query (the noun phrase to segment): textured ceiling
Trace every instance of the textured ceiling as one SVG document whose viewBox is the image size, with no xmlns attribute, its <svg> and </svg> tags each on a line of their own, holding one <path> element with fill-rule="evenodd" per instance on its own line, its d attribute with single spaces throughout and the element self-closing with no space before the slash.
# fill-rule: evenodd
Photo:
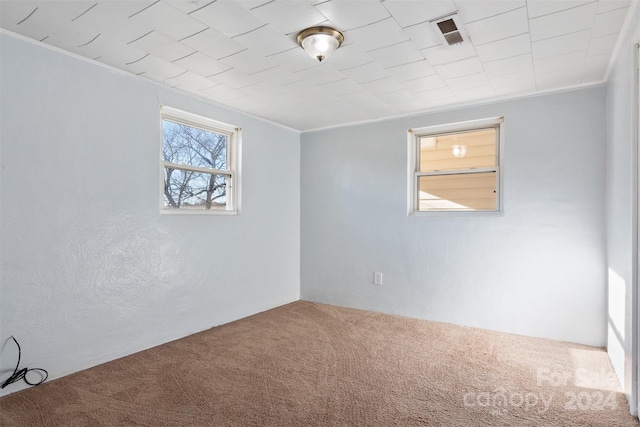
<svg viewBox="0 0 640 427">
<path fill-rule="evenodd" d="M 407 114 L 594 83 L 603 80 L 620 31 L 629 12 L 631 0 L 490 0 L 205 0 L 181 1 L 159 0 L 127 1 L 0 1 L 0 24 L 2 28 L 120 69 L 299 130 L 313 129 Z M 294 42 L 299 31 L 320 24 L 334 27 L 345 34 L 345 42 L 335 55 L 320 63 L 311 58 Z M 453 47 L 443 47 L 429 21 L 457 10 L 469 41 Z"/>
</svg>

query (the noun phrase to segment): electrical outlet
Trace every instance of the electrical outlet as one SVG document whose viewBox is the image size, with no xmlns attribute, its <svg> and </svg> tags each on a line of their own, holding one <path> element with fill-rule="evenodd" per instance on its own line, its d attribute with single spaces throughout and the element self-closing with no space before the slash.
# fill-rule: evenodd
<svg viewBox="0 0 640 427">
<path fill-rule="evenodd" d="M 376 285 L 382 285 L 383 279 L 383 273 L 381 272 L 374 272 L 374 279 L 373 283 Z"/>
</svg>

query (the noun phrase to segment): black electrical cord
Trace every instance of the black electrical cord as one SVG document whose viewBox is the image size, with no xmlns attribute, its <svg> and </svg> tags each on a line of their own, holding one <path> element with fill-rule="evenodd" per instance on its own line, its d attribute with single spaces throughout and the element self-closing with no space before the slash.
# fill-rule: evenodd
<svg viewBox="0 0 640 427">
<path fill-rule="evenodd" d="M 48 373 L 46 370 L 39 368 L 25 368 L 18 370 L 20 362 L 21 356 L 21 349 L 19 344 L 15 337 L 11 336 L 10 338 L 14 341 L 18 348 L 18 360 L 16 366 L 12 375 L 4 382 L 0 388 L 4 388 L 9 385 L 16 382 L 20 381 L 21 379 L 25 381 L 28 385 L 35 386 L 42 384 L 48 377 Z M 39 382 L 32 383 L 27 379 L 26 375 L 32 371 L 39 371 L 45 374 Z"/>
</svg>

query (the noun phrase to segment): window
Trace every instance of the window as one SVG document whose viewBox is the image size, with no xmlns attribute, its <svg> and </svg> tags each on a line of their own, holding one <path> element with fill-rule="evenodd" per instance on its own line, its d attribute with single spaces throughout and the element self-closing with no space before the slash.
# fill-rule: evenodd
<svg viewBox="0 0 640 427">
<path fill-rule="evenodd" d="M 233 126 L 164 106 L 161 110 L 162 122 L 162 198 L 161 211 L 166 212 L 192 213 L 197 212 L 222 213 L 234 213 L 238 212 L 239 180 L 238 160 L 240 143 L 240 130 Z"/>
<path fill-rule="evenodd" d="M 447 211 L 500 211 L 500 152 L 503 117 L 493 118 L 409 130 L 408 135 L 409 170 L 408 183 L 408 210 L 410 214 L 422 212 Z"/>
</svg>

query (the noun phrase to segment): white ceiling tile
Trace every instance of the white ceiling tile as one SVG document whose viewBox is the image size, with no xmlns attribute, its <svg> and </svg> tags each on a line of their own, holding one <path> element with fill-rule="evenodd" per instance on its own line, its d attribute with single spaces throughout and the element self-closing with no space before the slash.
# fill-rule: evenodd
<svg viewBox="0 0 640 427">
<path fill-rule="evenodd" d="M 428 23 L 423 23 L 404 28 L 404 32 L 408 35 L 415 46 L 419 49 L 423 49 L 440 45 L 442 44 L 441 40 L 436 33 L 432 25 Z"/>
<path fill-rule="evenodd" d="M 526 84 L 521 84 L 510 86 L 505 86 L 499 87 L 494 89 L 495 94 L 500 97 L 510 97 L 526 95 L 532 94 L 536 92 L 536 84 L 534 79 L 533 82 Z"/>
<path fill-rule="evenodd" d="M 387 101 L 388 104 L 399 112 L 399 115 L 404 114 L 413 114 L 421 112 L 424 112 L 427 108 L 424 101 L 421 100 L 412 95 L 412 98 L 408 99 L 404 99 L 398 102 Z"/>
<path fill-rule="evenodd" d="M 366 113 L 371 117 L 376 118 L 385 117 L 391 115 L 396 114 L 394 109 L 386 103 L 381 100 L 376 99 L 376 101 L 369 103 L 359 105 L 358 108 Z"/>
<path fill-rule="evenodd" d="M 432 90 L 444 87 L 447 85 L 445 83 L 439 75 L 432 75 L 430 76 L 422 77 L 415 79 L 402 82 L 403 86 L 407 89 L 412 92 L 420 92 Z"/>
<path fill-rule="evenodd" d="M 313 67 L 317 65 L 317 61 L 305 53 L 300 47 L 296 47 L 277 54 L 267 56 L 269 59 L 277 63 L 285 69 L 289 69 L 293 72 Z M 332 58 L 330 58 L 325 61 L 330 62 Z"/>
<path fill-rule="evenodd" d="M 582 75 L 582 82 L 584 83 L 599 82 L 603 80 L 606 70 L 609 64 L 610 54 L 604 54 L 606 55 L 594 56 L 586 57 L 584 69 Z"/>
<path fill-rule="evenodd" d="M 490 79 L 493 88 L 497 90 L 506 87 L 513 88 L 516 86 L 530 87 L 533 86 L 535 87 L 535 76 L 532 68 L 528 70 L 512 73 L 491 78 Z"/>
<path fill-rule="evenodd" d="M 602 0 L 598 2 L 598 8 L 597 12 L 598 14 L 610 11 L 617 9 L 629 7 L 631 3 L 631 0 Z"/>
<path fill-rule="evenodd" d="M 573 52 L 587 50 L 589 45 L 589 41 L 591 34 L 591 30 L 585 30 L 565 35 L 538 41 L 532 43 L 532 48 L 534 59 L 538 60 L 554 56 L 562 55 Z"/>
<path fill-rule="evenodd" d="M 340 97 L 345 101 L 349 103 L 350 105 L 359 106 L 368 104 L 373 103 L 382 102 L 373 95 L 367 91 L 363 89 L 362 91 L 346 94 Z"/>
<path fill-rule="evenodd" d="M 581 71 L 586 57 L 586 49 L 585 51 L 575 52 L 569 54 L 551 57 L 538 60 L 534 59 L 534 67 L 537 73 L 542 74 L 556 72 L 562 72 L 566 73 L 572 70 L 576 70 Z"/>
<path fill-rule="evenodd" d="M 466 89 L 454 90 L 454 93 L 461 102 L 465 103 L 491 98 L 495 96 L 495 92 L 491 86 L 488 84 L 484 86 L 479 86 L 467 88 Z"/>
<path fill-rule="evenodd" d="M 190 71 L 186 71 L 186 72 L 176 77 L 167 80 L 166 83 L 172 86 L 182 88 L 191 91 L 199 91 L 211 88 L 217 85 L 217 83 L 205 77 Z"/>
<path fill-rule="evenodd" d="M 337 98 L 330 93 L 324 92 L 319 93 L 302 97 L 298 100 L 297 105 L 316 110 L 318 106 L 322 108 L 319 109 L 324 110 L 323 106 L 332 106 L 339 103 L 336 102 Z M 343 108 L 347 106 L 343 103 L 339 104 L 343 104 Z"/>
<path fill-rule="evenodd" d="M 471 43 L 458 44 L 460 45 L 446 46 L 441 45 L 421 50 L 422 55 L 433 65 L 441 65 L 450 63 L 477 56 L 476 51 Z"/>
<path fill-rule="evenodd" d="M 178 11 L 171 6 L 161 1 L 153 4 L 149 7 L 134 15 L 131 19 L 146 27 L 161 33 L 175 40 L 179 40 L 207 28 L 207 26 L 184 13 Z"/>
<path fill-rule="evenodd" d="M 362 86 L 358 85 L 348 78 L 344 78 L 344 79 L 337 81 L 319 85 L 319 88 L 323 90 L 338 96 L 353 93 L 359 92 L 363 90 Z"/>
<path fill-rule="evenodd" d="M 183 0 L 163 0 L 164 2 L 181 11 L 188 14 L 197 10 L 203 7 L 212 2 L 212 0 L 191 0 L 187 1 Z"/>
<path fill-rule="evenodd" d="M 585 30 L 590 29 L 594 21 L 597 7 L 597 2 L 587 4 L 553 14 L 530 19 L 529 24 L 531 37 L 532 41 L 536 41 L 550 38 Z"/>
<path fill-rule="evenodd" d="M 223 84 L 220 84 L 208 89 L 202 91 L 202 94 L 209 98 L 217 101 L 222 102 L 228 101 L 245 97 L 245 94 L 237 90 Z"/>
<path fill-rule="evenodd" d="M 371 93 L 375 95 L 389 93 L 401 90 L 404 90 L 404 87 L 396 80 L 392 77 L 387 77 L 385 78 L 371 82 L 361 83 L 361 86 L 367 90 Z"/>
<path fill-rule="evenodd" d="M 294 82 L 285 84 L 280 86 L 287 89 L 285 97 L 290 100 L 295 101 L 298 97 L 302 96 L 306 96 L 319 93 L 321 92 L 321 89 L 316 85 L 306 81 L 302 80 Z"/>
<path fill-rule="evenodd" d="M 529 70 L 529 71 L 533 71 L 533 61 L 531 53 L 518 56 L 489 62 L 483 64 L 486 73 L 491 78 L 502 76 L 508 74 L 521 72 Z"/>
<path fill-rule="evenodd" d="M 96 2 L 85 2 L 69 0 L 63 1 L 55 0 L 57 1 L 43 2 L 39 2 L 37 6 L 48 14 L 56 19 L 61 19 L 65 21 L 74 21 L 76 18 L 85 13 L 90 9 L 96 6 Z M 19 3 L 33 4 L 33 2 L 27 1 L 21 2 Z M 2 3 L 7 3 L 3 1 Z"/>
<path fill-rule="evenodd" d="M 402 28 L 419 23 L 430 21 L 443 15 L 457 11 L 455 3 L 451 0 L 408 1 L 404 0 L 386 0 L 383 4 Z"/>
<path fill-rule="evenodd" d="M 243 7 L 247 9 L 248 10 L 252 10 L 257 8 L 274 0 L 240 0 L 238 3 Z M 209 2 L 213 0 L 207 0 Z"/>
<path fill-rule="evenodd" d="M 446 80 L 452 78 L 461 77 L 467 75 L 475 74 L 484 71 L 481 63 L 477 57 L 475 58 L 471 58 L 456 62 L 444 65 L 434 66 L 434 68 L 441 77 Z"/>
<path fill-rule="evenodd" d="M 206 77 L 221 73 L 230 69 L 231 67 L 196 50 L 193 54 L 172 62 L 175 64 L 183 68 L 191 70 L 196 73 Z"/>
<path fill-rule="evenodd" d="M 107 41 L 101 37 L 91 44 L 80 49 L 77 53 L 81 54 L 85 54 L 92 59 L 111 66 L 122 69 L 123 65 L 134 61 L 144 56 L 146 53 L 142 52 L 135 48 L 120 42 Z"/>
<path fill-rule="evenodd" d="M 96 60 L 100 60 L 104 63 L 115 66 L 120 66 L 125 63 L 130 62 L 145 55 L 146 53 L 136 48 L 115 40 L 109 39 L 105 36 L 99 36 L 90 43 L 72 49 L 73 52 L 88 58 Z"/>
<path fill-rule="evenodd" d="M 49 20 L 46 10 L 40 8 L 38 5 L 31 2 L 0 2 L 0 20 L 2 27 L 36 40 L 41 40 L 49 34 L 52 30 L 46 24 Z"/>
<path fill-rule="evenodd" d="M 577 73 L 573 70 L 563 70 L 553 73 L 536 73 L 536 84 L 537 90 L 541 90 L 541 91 L 557 89 L 565 87 L 571 87 L 581 83 L 581 73 Z"/>
<path fill-rule="evenodd" d="M 314 26 L 326 21 L 326 18 L 312 6 L 303 2 L 283 0 L 275 0 L 250 10 L 259 18 L 270 23 L 270 25 L 284 34 L 297 33 L 308 27 Z"/>
<path fill-rule="evenodd" d="M 167 79 L 177 76 L 185 72 L 186 70 L 167 61 L 158 58 L 150 54 L 146 54 L 145 56 L 123 65 L 122 68 L 132 73 L 146 77 L 156 81 L 163 82 Z"/>
<path fill-rule="evenodd" d="M 632 0 L 561 1 L 551 0 L 383 0 L 224 0 L 156 1 L 0 0 L 0 27 L 123 70 L 301 130 L 454 106 L 474 101 L 497 99 L 601 81 Z M 345 44 L 321 65 L 298 46 L 294 39 L 300 29 L 317 24 L 332 25 L 345 32 Z M 429 20 L 457 9 L 471 42 L 445 51 Z"/>
<path fill-rule="evenodd" d="M 467 33 L 475 46 L 511 37 L 529 32 L 529 25 L 526 8 L 522 7 L 511 11 L 467 24 L 465 26 Z"/>
<path fill-rule="evenodd" d="M 565 10 L 581 6 L 594 1 L 595 0 L 552 0 L 554 1 L 546 0 L 529 0 L 527 3 L 528 12 L 530 18 L 534 18 L 559 12 Z"/>
<path fill-rule="evenodd" d="M 2 27 L 20 33 L 17 30 L 17 26 L 21 23 L 26 22 L 32 14 L 36 13 L 41 6 L 37 2 L 27 1 L 5 1 L 0 3 L 0 23 Z"/>
<path fill-rule="evenodd" d="M 139 38 L 145 34 L 149 33 L 150 29 L 146 28 L 135 21 L 125 16 L 124 17 L 114 9 L 112 1 L 107 3 L 99 3 L 85 13 L 76 18 L 74 22 L 88 29 L 92 29 L 121 42 L 128 43 Z"/>
<path fill-rule="evenodd" d="M 252 74 L 255 77 L 261 81 L 271 84 L 275 86 L 279 86 L 301 80 L 301 78 L 293 73 L 287 70 L 280 66 L 272 68 Z"/>
<path fill-rule="evenodd" d="M 613 34 L 609 35 L 590 39 L 589 46 L 587 56 L 595 56 L 606 55 L 610 56 L 616 43 L 617 39 L 617 34 Z"/>
<path fill-rule="evenodd" d="M 475 0 L 455 0 L 461 20 L 466 23 L 488 18 L 492 16 L 497 15 L 516 9 L 524 7 L 526 4 L 525 0 L 511 0 L 507 1 L 503 0 L 485 0 L 481 1 Z"/>
<path fill-rule="evenodd" d="M 267 83 L 262 82 L 260 83 L 243 88 L 238 90 L 246 94 L 250 97 L 255 97 L 264 99 L 268 100 L 272 100 L 277 97 L 282 95 L 285 91 L 283 88 L 277 87 Z"/>
<path fill-rule="evenodd" d="M 347 31 L 346 34 L 356 42 L 360 47 L 366 51 L 381 48 L 400 43 L 409 39 L 408 37 L 398 25 L 394 19 L 389 18 L 382 21 L 360 28 Z"/>
<path fill-rule="evenodd" d="M 122 18 L 129 18 L 154 4 L 158 0 L 130 0 L 126 1 L 108 1 L 98 2 L 96 8 L 100 7 L 101 13 L 105 12 L 110 16 Z"/>
<path fill-rule="evenodd" d="M 305 70 L 301 70 L 293 73 L 304 80 L 317 85 L 327 83 L 338 81 L 344 78 L 343 74 L 342 74 L 331 67 L 327 64 L 320 63 L 316 66 Z"/>
<path fill-rule="evenodd" d="M 455 106 L 460 105 L 460 102 L 455 95 L 449 98 L 436 99 L 429 101 L 425 101 L 429 109 L 450 108 Z"/>
<path fill-rule="evenodd" d="M 244 50 L 246 47 L 216 31 L 210 28 L 202 32 L 196 34 L 181 41 L 184 44 L 203 53 L 216 59 L 224 58 L 225 57 Z"/>
<path fill-rule="evenodd" d="M 474 74 L 456 78 L 446 79 L 446 85 L 456 93 L 459 91 L 479 87 L 490 86 L 490 82 L 487 76 L 484 72 Z"/>
<path fill-rule="evenodd" d="M 329 61 L 332 67 L 339 70 L 360 66 L 374 61 L 371 56 L 354 43 L 348 45 L 344 45 L 337 50 L 327 61 Z"/>
<path fill-rule="evenodd" d="M 618 34 L 625 20 L 628 10 L 627 8 L 623 8 L 600 14 L 597 15 L 592 30 L 592 37 L 598 37 L 611 34 Z"/>
<path fill-rule="evenodd" d="M 531 44 L 529 34 L 524 34 L 477 46 L 476 49 L 478 56 L 483 63 L 494 61 L 517 56 L 531 52 Z"/>
<path fill-rule="evenodd" d="M 238 91 L 246 95 L 241 97 L 232 99 L 227 102 L 232 108 L 244 111 L 250 114 L 257 114 L 266 108 L 273 106 L 273 102 L 269 102 L 261 97 L 248 95 L 244 92 Z"/>
<path fill-rule="evenodd" d="M 247 49 L 219 60 L 223 63 L 249 74 L 257 73 L 272 68 L 277 67 L 276 63 L 266 58 L 258 52 L 257 52 L 252 49 Z"/>
<path fill-rule="evenodd" d="M 42 39 L 45 43 L 70 51 L 76 52 L 83 47 L 92 43 L 102 35 L 94 30 L 88 30 L 79 26 L 73 22 L 68 22 L 63 25 L 51 26 L 47 33 L 47 37 Z M 46 20 L 51 19 L 51 16 L 47 16 L 47 12 L 43 10 L 37 18 L 33 14 L 34 20 L 30 22 L 32 26 L 40 19 Z"/>
<path fill-rule="evenodd" d="M 427 60 L 420 61 L 394 67 L 387 68 L 386 71 L 393 76 L 399 81 L 402 82 L 432 75 L 436 73 L 432 66 Z"/>
<path fill-rule="evenodd" d="M 239 89 L 250 86 L 261 82 L 258 79 L 245 73 L 240 72 L 236 70 L 229 70 L 213 76 L 209 78 L 214 81 L 222 84 L 233 89 Z"/>
<path fill-rule="evenodd" d="M 152 55 L 170 62 L 188 55 L 194 53 L 194 49 L 184 45 L 166 36 L 155 31 L 153 31 L 129 44 L 137 48 L 142 51 L 151 53 Z"/>
<path fill-rule="evenodd" d="M 194 18 L 215 29 L 221 33 L 229 37 L 233 37 L 253 30 L 262 26 L 266 23 L 263 20 L 259 19 L 252 13 L 234 1 L 216 1 L 194 11 L 189 15 Z M 185 2 L 176 2 L 179 3 L 187 3 Z"/>
<path fill-rule="evenodd" d="M 261 27 L 244 34 L 234 37 L 233 40 L 244 46 L 255 50 L 262 53 L 265 56 L 267 56 L 286 51 L 295 47 L 299 46 L 285 35 L 279 32 L 269 25 L 265 25 Z"/>
<path fill-rule="evenodd" d="M 373 62 L 357 67 L 346 69 L 340 71 L 341 73 L 355 82 L 360 84 L 372 81 L 376 81 L 389 76 L 389 73 L 381 66 L 378 63 Z"/>
<path fill-rule="evenodd" d="M 419 92 L 414 94 L 417 98 L 423 102 L 430 103 L 437 100 L 444 100 L 442 99 L 450 100 L 456 96 L 453 93 L 450 88 L 446 87 L 442 87 L 437 89 Z"/>
<path fill-rule="evenodd" d="M 409 40 L 392 46 L 369 51 L 369 55 L 383 67 L 385 68 L 397 66 L 419 61 L 426 59 L 422 55 Z"/>
<path fill-rule="evenodd" d="M 316 7 L 322 14 L 337 26 L 339 30 L 344 31 L 364 26 L 384 19 L 390 17 L 389 13 L 382 3 L 371 1 L 350 1 L 334 0 L 318 4 Z"/>
<path fill-rule="evenodd" d="M 235 70 L 229 70 L 211 77 L 211 79 L 224 85 L 234 89 L 238 89 L 250 86 L 251 85 L 259 83 L 259 79 L 255 77 L 239 71 Z"/>
<path fill-rule="evenodd" d="M 399 104 L 417 101 L 415 97 L 412 93 L 405 89 L 404 89 L 393 92 L 378 95 L 376 96 L 384 102 L 392 105 L 395 104 Z"/>
</svg>

